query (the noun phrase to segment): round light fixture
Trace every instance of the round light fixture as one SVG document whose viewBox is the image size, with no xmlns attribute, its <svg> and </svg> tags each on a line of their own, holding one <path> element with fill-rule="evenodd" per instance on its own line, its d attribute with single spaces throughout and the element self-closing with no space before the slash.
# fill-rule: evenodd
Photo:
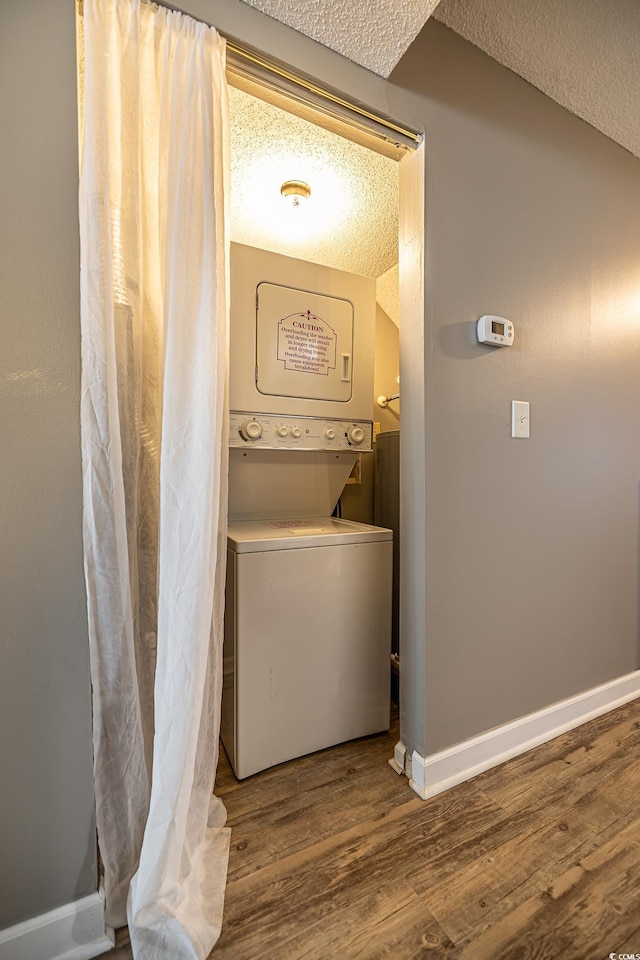
<svg viewBox="0 0 640 960">
<path fill-rule="evenodd" d="M 280 191 L 281 195 L 290 202 L 291 205 L 295 208 L 299 207 L 302 200 L 307 200 L 311 194 L 311 188 L 307 183 L 297 180 L 289 180 L 282 184 Z"/>
</svg>

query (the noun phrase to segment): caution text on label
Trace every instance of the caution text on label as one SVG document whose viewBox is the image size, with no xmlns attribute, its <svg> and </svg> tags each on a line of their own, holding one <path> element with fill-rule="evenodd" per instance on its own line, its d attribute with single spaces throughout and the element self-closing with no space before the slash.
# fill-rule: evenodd
<svg viewBox="0 0 640 960">
<path fill-rule="evenodd" d="M 280 320 L 278 325 L 277 352 L 278 360 L 282 361 L 286 370 L 326 376 L 328 372 L 336 367 L 336 350 L 337 338 L 336 331 L 323 319 L 309 312 L 290 315 Z"/>
</svg>

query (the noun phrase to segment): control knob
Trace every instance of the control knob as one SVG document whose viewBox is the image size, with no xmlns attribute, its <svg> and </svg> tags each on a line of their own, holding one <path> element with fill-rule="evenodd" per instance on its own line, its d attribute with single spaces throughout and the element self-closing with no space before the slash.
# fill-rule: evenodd
<svg viewBox="0 0 640 960">
<path fill-rule="evenodd" d="M 335 437 L 335 430 L 331 428 L 327 428 L 325 431 L 325 438 L 329 440 L 333 440 Z"/>
<path fill-rule="evenodd" d="M 291 429 L 291 436 L 297 439 L 301 436 L 302 432 L 301 428 L 298 426 L 293 426 Z"/>
<path fill-rule="evenodd" d="M 276 427 L 276 433 L 278 437 L 285 438 L 288 434 L 288 427 L 281 424 Z"/>
<path fill-rule="evenodd" d="M 348 442 L 353 445 L 360 445 L 364 441 L 365 437 L 365 431 L 361 427 L 357 426 L 353 426 L 348 429 L 346 434 Z"/>
<path fill-rule="evenodd" d="M 262 435 L 262 425 L 255 418 L 250 418 L 243 421 L 240 426 L 240 434 L 243 440 L 248 441 L 258 440 Z"/>
</svg>

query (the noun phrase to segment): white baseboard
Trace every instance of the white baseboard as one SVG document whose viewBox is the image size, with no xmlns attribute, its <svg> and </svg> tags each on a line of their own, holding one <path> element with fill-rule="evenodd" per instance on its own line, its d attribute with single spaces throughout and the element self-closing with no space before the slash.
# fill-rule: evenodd
<svg viewBox="0 0 640 960">
<path fill-rule="evenodd" d="M 0 960 L 88 960 L 112 949 L 114 945 L 114 931 L 105 925 L 104 910 L 104 899 L 100 891 L 31 919 L 0 931 Z"/>
<path fill-rule="evenodd" d="M 616 708 L 640 696 L 640 674 L 639 670 L 559 702 L 424 758 L 416 751 L 405 759 L 405 771 L 410 777 L 410 786 L 422 799 L 427 799 L 558 736 L 563 733 Z"/>
<path fill-rule="evenodd" d="M 407 753 L 406 746 L 399 740 L 394 747 L 394 756 L 388 762 L 394 771 L 399 775 L 406 773 Z"/>
</svg>

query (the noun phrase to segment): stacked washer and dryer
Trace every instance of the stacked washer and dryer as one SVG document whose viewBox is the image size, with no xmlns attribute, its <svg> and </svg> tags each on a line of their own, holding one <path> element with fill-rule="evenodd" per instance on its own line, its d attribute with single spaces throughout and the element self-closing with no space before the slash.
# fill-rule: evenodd
<svg viewBox="0 0 640 960">
<path fill-rule="evenodd" d="M 237 244 L 231 244 L 231 274 L 229 516 L 221 737 L 236 775 L 240 779 L 277 764 L 347 740 L 389 729 L 389 658 L 391 644 L 392 531 L 331 516 L 359 453 L 372 452 L 372 421 L 375 280 Z"/>
</svg>

